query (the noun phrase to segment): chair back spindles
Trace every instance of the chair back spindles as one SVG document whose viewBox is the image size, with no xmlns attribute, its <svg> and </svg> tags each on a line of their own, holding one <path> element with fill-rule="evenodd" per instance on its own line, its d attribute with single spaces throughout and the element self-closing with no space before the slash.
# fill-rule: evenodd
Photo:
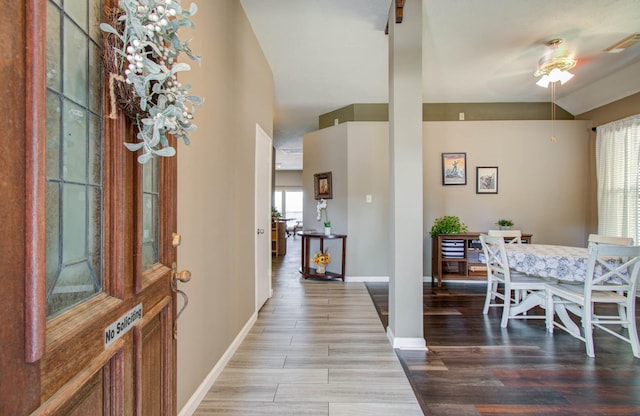
<svg viewBox="0 0 640 416">
<path fill-rule="evenodd" d="M 597 234 L 590 234 L 588 240 L 588 246 L 590 247 L 596 244 L 602 244 L 617 245 L 628 246 L 633 245 L 633 239 L 628 237 L 624 237 L 608 236 Z"/>
<path fill-rule="evenodd" d="M 502 237 L 506 242 L 508 244 L 520 244 L 522 236 L 521 230 L 489 230 L 488 235 L 493 237 L 496 236 Z"/>
</svg>

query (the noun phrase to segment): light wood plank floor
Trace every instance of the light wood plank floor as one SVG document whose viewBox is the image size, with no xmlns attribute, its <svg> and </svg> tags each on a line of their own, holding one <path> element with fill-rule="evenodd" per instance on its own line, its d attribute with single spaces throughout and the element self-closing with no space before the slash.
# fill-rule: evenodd
<svg viewBox="0 0 640 416">
<path fill-rule="evenodd" d="M 256 323 L 202 402 L 194 415 L 271 415 L 380 416 L 397 415 L 410 416 L 423 414 L 397 356 L 390 345 L 369 294 L 364 283 L 345 283 L 338 281 L 304 280 L 297 271 L 300 263 L 300 238 L 289 237 L 286 256 L 274 258 L 273 275 L 274 296 L 263 306 Z"/>
</svg>

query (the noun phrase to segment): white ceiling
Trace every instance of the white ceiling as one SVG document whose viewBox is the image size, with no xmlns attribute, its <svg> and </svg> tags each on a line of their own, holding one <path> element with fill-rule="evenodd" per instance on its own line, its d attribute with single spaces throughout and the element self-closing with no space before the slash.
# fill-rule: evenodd
<svg viewBox="0 0 640 416">
<path fill-rule="evenodd" d="M 423 0 L 423 100 L 430 103 L 473 102 L 537 102 L 550 100 L 550 90 L 536 86 L 533 75 L 537 62 L 547 49 L 545 41 L 562 37 L 579 60 L 573 79 L 557 89 L 557 103 L 572 114 L 579 114 L 640 91 L 640 43 L 619 54 L 605 53 L 604 49 L 640 29 L 640 0 Z M 274 141 L 277 169 L 302 169 L 302 135 L 318 129 L 318 116 L 353 103 L 379 103 L 388 101 L 388 39 L 384 32 L 391 0 L 240 0 L 273 72 L 275 87 Z M 403 13 L 411 15 L 411 3 L 407 2 Z"/>
</svg>

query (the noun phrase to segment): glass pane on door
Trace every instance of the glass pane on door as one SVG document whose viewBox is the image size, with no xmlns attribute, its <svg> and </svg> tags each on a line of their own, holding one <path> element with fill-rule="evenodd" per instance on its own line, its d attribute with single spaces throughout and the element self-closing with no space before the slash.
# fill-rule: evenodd
<svg viewBox="0 0 640 416">
<path fill-rule="evenodd" d="M 160 204 L 160 161 L 157 157 L 152 159 L 143 165 L 143 196 L 142 219 L 142 271 L 146 270 L 159 262 Z"/>
<path fill-rule="evenodd" d="M 95 9 L 101 2 L 94 0 L 56 1 L 50 0 L 47 5 L 47 35 L 46 166 L 46 265 L 47 317 L 51 317 L 89 298 L 102 291 L 102 267 L 103 247 L 102 238 L 103 216 L 102 156 L 102 114 L 101 105 L 102 77 L 97 76 L 100 66 L 99 50 L 101 46 L 89 36 L 93 26 L 89 19 L 95 19 L 95 13 L 89 13 L 89 8 Z"/>
</svg>

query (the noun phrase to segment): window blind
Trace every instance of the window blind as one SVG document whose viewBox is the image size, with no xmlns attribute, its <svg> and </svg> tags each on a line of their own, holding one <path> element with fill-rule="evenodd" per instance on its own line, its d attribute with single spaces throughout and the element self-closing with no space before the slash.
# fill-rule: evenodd
<svg viewBox="0 0 640 416">
<path fill-rule="evenodd" d="M 597 127 L 596 145 L 597 194 L 598 204 L 598 233 L 604 235 L 629 237 L 633 238 L 635 244 L 640 244 L 639 226 L 640 214 L 640 194 L 639 190 L 640 176 L 640 114 Z"/>
</svg>

